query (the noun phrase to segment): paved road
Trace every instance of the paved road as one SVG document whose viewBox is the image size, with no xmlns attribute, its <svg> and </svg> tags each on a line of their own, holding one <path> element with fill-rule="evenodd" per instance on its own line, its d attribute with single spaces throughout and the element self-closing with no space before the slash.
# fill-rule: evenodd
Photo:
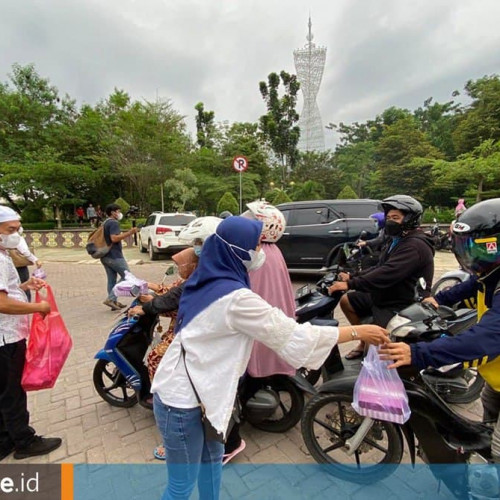
<svg viewBox="0 0 500 500">
<path fill-rule="evenodd" d="M 60 310 L 74 340 L 74 347 L 54 389 L 29 394 L 29 406 L 33 425 L 39 434 L 60 436 L 64 439 L 62 447 L 47 456 L 34 458 L 24 461 L 31 463 L 142 463 L 155 462 L 151 451 L 160 441 L 151 412 L 139 406 L 128 409 L 114 408 L 103 401 L 94 390 L 92 382 L 92 372 L 95 362 L 93 356 L 102 347 L 118 314 L 101 304 L 105 297 L 105 274 L 100 262 L 89 258 L 84 251 L 53 249 L 40 249 L 37 254 L 44 263 L 49 282 L 53 285 Z M 263 433 L 246 424 L 241 431 L 247 443 L 246 450 L 236 459 L 240 463 L 313 463 L 305 448 L 298 426 L 285 434 Z M 166 266 L 166 261 L 149 262 L 148 258 L 134 249 L 127 249 L 126 254 L 134 274 L 150 281 L 160 281 Z M 456 266 L 453 256 L 448 253 L 439 253 L 436 257 L 436 275 Z M 298 287 L 307 282 L 314 282 L 315 277 L 294 276 L 294 285 Z M 470 414 L 477 413 L 477 405 L 463 409 Z M 19 463 L 10 457 L 6 462 Z M 146 258 L 143 265 L 140 258 Z"/>
</svg>

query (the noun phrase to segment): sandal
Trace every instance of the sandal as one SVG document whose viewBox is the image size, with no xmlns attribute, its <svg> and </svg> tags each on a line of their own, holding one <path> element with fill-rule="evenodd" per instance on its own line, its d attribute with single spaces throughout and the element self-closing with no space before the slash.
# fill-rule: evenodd
<svg viewBox="0 0 500 500">
<path fill-rule="evenodd" d="M 345 355 L 345 359 L 349 360 L 353 360 L 361 358 L 364 356 L 364 349 L 362 348 L 355 348 Z"/>
<path fill-rule="evenodd" d="M 233 458 L 238 454 L 245 449 L 246 445 L 245 441 L 242 438 L 239 446 L 234 450 L 230 453 L 226 454 L 223 455 L 223 460 L 222 464 L 224 465 L 226 464 Z"/>
<path fill-rule="evenodd" d="M 156 447 L 153 452 L 154 457 L 159 460 L 165 460 L 166 458 L 165 453 L 165 449 L 163 445 L 160 445 Z"/>
</svg>

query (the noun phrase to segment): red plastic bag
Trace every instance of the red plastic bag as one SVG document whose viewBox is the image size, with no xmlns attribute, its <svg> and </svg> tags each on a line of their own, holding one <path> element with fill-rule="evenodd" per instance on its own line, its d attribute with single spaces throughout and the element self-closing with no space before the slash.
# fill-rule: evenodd
<svg viewBox="0 0 500 500">
<path fill-rule="evenodd" d="M 53 387 L 60 373 L 72 347 L 72 340 L 58 310 L 51 287 L 46 285 L 46 298 L 42 297 L 40 291 L 36 292 L 35 302 L 48 301 L 51 307 L 51 312 L 44 317 L 39 313 L 33 314 L 26 354 L 26 359 L 22 379 L 22 386 L 27 391 L 39 390 Z"/>
<path fill-rule="evenodd" d="M 371 345 L 365 358 L 354 388 L 353 407 L 358 414 L 376 419 L 402 424 L 407 421 L 411 413 L 408 402 L 406 391 L 397 371 L 393 369 L 388 369 L 387 365 L 391 362 L 380 360 L 377 348 Z"/>
</svg>

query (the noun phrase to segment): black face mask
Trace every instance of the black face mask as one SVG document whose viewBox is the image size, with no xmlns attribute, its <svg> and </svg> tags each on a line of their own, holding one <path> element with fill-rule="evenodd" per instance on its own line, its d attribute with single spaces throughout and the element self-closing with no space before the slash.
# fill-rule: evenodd
<svg viewBox="0 0 500 500">
<path fill-rule="evenodd" d="M 401 236 L 402 232 L 403 232 L 401 224 L 397 222 L 392 220 L 387 220 L 389 221 L 386 221 L 385 229 L 385 233 L 390 236 L 395 237 Z"/>
</svg>

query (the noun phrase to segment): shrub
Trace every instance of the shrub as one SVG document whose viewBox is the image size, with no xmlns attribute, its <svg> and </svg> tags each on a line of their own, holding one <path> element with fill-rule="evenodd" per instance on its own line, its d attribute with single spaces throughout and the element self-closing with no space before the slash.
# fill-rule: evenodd
<svg viewBox="0 0 500 500">
<path fill-rule="evenodd" d="M 232 193 L 226 192 L 220 199 L 217 205 L 217 213 L 219 214 L 224 211 L 230 211 L 233 215 L 239 213 L 239 206 L 238 202 Z"/>
<path fill-rule="evenodd" d="M 337 199 L 358 199 L 358 197 L 356 193 L 352 188 L 351 186 L 347 185 L 340 191 L 341 192 L 337 195 Z"/>
</svg>

